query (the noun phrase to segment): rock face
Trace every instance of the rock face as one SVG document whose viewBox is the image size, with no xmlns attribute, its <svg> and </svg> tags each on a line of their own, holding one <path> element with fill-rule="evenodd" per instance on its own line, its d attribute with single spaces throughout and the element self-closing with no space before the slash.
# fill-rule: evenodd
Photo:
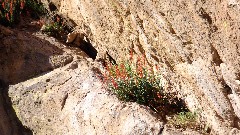
<svg viewBox="0 0 240 135">
<path fill-rule="evenodd" d="M 79 30 L 85 33 L 99 52 L 108 51 L 110 55 L 118 61 L 124 59 L 129 49 L 133 48 L 135 53 L 145 56 L 152 65 L 157 64 L 161 66 L 162 73 L 166 81 L 166 88 L 176 92 L 186 101 L 189 108 L 193 111 L 197 109 L 203 110 L 202 117 L 212 128 L 214 133 L 219 134 L 224 134 L 231 133 L 240 128 L 240 57 L 240 29 L 239 25 L 240 19 L 239 15 L 240 9 L 240 2 L 237 0 L 210 1 L 200 0 L 196 1 L 182 0 L 148 0 L 142 1 L 138 0 L 134 1 L 122 0 L 93 0 L 89 1 L 79 0 L 52 0 L 50 4 L 55 4 L 59 12 L 73 20 L 79 26 Z M 44 3 L 48 2 L 45 0 L 40 0 Z"/>
<path fill-rule="evenodd" d="M 3 44 L 1 51 L 1 55 L 0 59 L 4 62 L 0 71 L 1 78 L 8 86 L 4 90 L 8 91 L 3 93 L 10 97 L 12 108 L 14 113 L 18 119 L 12 119 L 9 115 L 9 110 L 3 102 L 4 100 L 0 92 L 0 135 L 24 135 L 33 134 L 40 135 L 45 134 L 58 135 L 69 134 L 67 135 L 101 134 L 157 134 L 163 131 L 164 125 L 161 118 L 156 118 L 149 108 L 133 103 L 123 103 L 103 88 L 101 82 L 95 75 L 93 67 L 100 67 L 81 50 L 77 48 L 68 47 L 57 41 L 53 38 L 48 37 L 39 33 L 31 33 L 23 31 L 13 30 L 14 32 L 9 35 L 2 35 Z M 23 130 L 23 127 L 18 127 L 17 122 L 18 120 L 29 130 Z M 16 69 L 16 73 L 7 72 L 9 67 Z M 2 93 L 2 87 L 0 83 L 0 89 Z M 34 73 L 31 77 L 27 75 Z M 8 61 L 3 61 L 5 57 Z M 24 57 L 29 56 L 28 59 Z M 15 40 L 9 40 L 14 38 Z M 5 42 L 7 40 L 10 42 Z"/>
<path fill-rule="evenodd" d="M 146 108 L 142 107 L 135 103 L 122 103 L 114 96 L 109 94 L 105 89 L 101 88 L 101 84 L 91 71 L 86 68 L 88 64 L 84 62 L 76 62 L 70 64 L 63 68 L 60 68 L 41 76 L 9 87 L 9 95 L 12 100 L 14 108 L 20 121 L 34 132 L 32 134 L 44 134 L 61 135 L 65 134 L 74 135 L 79 134 L 83 135 L 92 134 L 124 134 L 128 135 L 135 134 L 158 134 L 163 128 L 163 123 L 152 115 Z"/>
<path fill-rule="evenodd" d="M 99 54 L 107 51 L 117 62 L 128 57 L 129 50 L 133 49 L 136 54 L 145 56 L 150 65 L 159 65 L 165 84 L 165 89 L 176 93 L 185 100 L 190 110 L 201 109 L 201 119 L 207 123 L 212 129 L 212 134 L 239 134 L 240 124 L 240 35 L 239 18 L 240 6 L 239 0 L 206 1 L 172 0 L 147 0 L 143 1 L 113 0 L 51 0 L 40 0 L 52 9 L 57 9 L 64 16 L 69 18 L 79 26 L 76 30 L 86 35 Z M 149 110 L 134 103 L 121 103 L 115 96 L 110 94 L 102 88 L 99 81 L 90 69 L 94 66 L 92 60 L 83 52 L 77 49 L 67 47 L 52 39 L 38 33 L 10 30 L 0 27 L 0 79 L 8 85 L 8 94 L 11 99 L 14 111 L 21 122 L 35 134 L 161 134 L 179 134 L 169 129 L 163 129 L 164 125 L 161 119 L 157 119 Z M 14 125 L 9 117 L 0 93 L 0 132 L 4 134 L 18 134 L 18 130 L 10 131 Z M 188 134 L 195 134 L 193 131 Z"/>
</svg>

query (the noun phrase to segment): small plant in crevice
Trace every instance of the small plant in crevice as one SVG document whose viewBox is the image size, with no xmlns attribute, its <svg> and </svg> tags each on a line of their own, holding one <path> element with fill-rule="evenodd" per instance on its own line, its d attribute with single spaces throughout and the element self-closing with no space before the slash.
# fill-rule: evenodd
<svg viewBox="0 0 240 135">
<path fill-rule="evenodd" d="M 45 13 L 46 13 L 44 8 L 42 4 L 35 0 L 0 0 L 0 24 L 7 26 L 12 26 L 20 21 L 20 17 L 23 15 L 29 15 L 32 17 L 39 18 L 39 16 Z"/>
<path fill-rule="evenodd" d="M 184 112 L 184 111 L 173 115 L 172 117 L 168 122 L 168 123 L 180 128 L 181 127 L 185 128 L 188 127 L 195 127 L 196 125 L 198 116 L 196 112 L 192 113 L 194 112 Z"/>
<path fill-rule="evenodd" d="M 53 23 L 46 24 L 43 26 L 41 30 L 42 30 L 42 32 L 50 36 L 57 37 L 63 32 L 63 26 L 58 22 L 51 22 Z"/>
<path fill-rule="evenodd" d="M 64 18 L 57 14 L 53 12 L 49 12 L 48 15 L 44 16 L 43 20 L 42 18 L 43 25 L 41 29 L 41 32 L 47 34 L 49 36 L 56 37 L 54 38 L 60 39 L 64 39 L 64 40 L 67 38 L 63 36 L 65 36 L 69 33 L 72 32 L 73 26 L 72 28 L 69 24 L 68 26 L 68 21 L 64 19 Z"/>
<path fill-rule="evenodd" d="M 164 90 L 162 82 L 161 83 L 162 77 L 158 66 L 148 67 L 147 62 L 144 56 L 133 59 L 133 54 L 131 50 L 130 55 L 130 59 L 115 65 L 110 63 L 106 64 L 106 69 L 104 73 L 102 73 L 101 79 L 106 88 L 115 94 L 121 100 L 125 101 L 136 102 L 143 105 L 149 106 L 153 110 L 164 117 L 167 114 L 171 112 L 176 112 L 180 110 L 187 110 L 185 106 L 179 102 L 177 102 L 173 95 L 165 91 Z"/>
<path fill-rule="evenodd" d="M 98 76 L 102 82 L 104 87 L 117 96 L 120 100 L 128 102 L 136 102 L 142 105 L 147 106 L 156 112 L 157 116 L 159 116 L 169 125 L 177 127 L 175 128 L 186 129 L 201 130 L 202 133 L 208 133 L 202 127 L 204 125 L 199 124 L 198 120 L 199 112 L 195 112 L 193 113 L 189 111 L 185 104 L 182 100 L 177 98 L 175 94 L 165 91 L 162 81 L 162 76 L 160 73 L 160 69 L 157 65 L 150 67 L 147 64 L 146 58 L 144 56 L 142 57 L 133 58 L 133 53 L 134 52 L 130 51 L 130 59 L 119 63 L 104 63 L 105 69 Z"/>
<path fill-rule="evenodd" d="M 167 100 L 167 96 L 166 95 L 163 91 L 160 80 L 160 75 L 158 75 L 154 74 L 153 69 L 148 69 L 143 67 L 143 63 L 144 62 L 139 59 L 138 58 L 137 64 L 132 63 L 129 61 L 120 63 L 119 65 L 113 65 L 111 64 L 107 65 L 107 71 L 104 75 L 104 79 L 103 82 L 107 84 L 109 89 L 110 90 L 115 93 L 120 100 L 127 101 L 131 101 L 136 102 L 140 104 L 146 105 L 153 108 L 158 105 L 161 104 L 166 104 Z"/>
<path fill-rule="evenodd" d="M 175 128 L 182 129 L 187 129 L 187 128 L 189 129 L 196 130 L 202 133 L 203 134 L 207 134 L 211 132 L 211 130 L 209 126 L 203 122 L 198 122 L 200 113 L 198 109 L 197 111 L 193 112 L 188 111 L 184 111 L 171 115 L 167 123 L 169 125 L 171 125 L 175 127 Z"/>
</svg>

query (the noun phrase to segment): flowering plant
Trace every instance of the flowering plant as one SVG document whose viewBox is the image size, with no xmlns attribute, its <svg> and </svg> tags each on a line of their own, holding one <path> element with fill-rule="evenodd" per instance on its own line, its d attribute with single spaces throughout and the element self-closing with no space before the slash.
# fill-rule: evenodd
<svg viewBox="0 0 240 135">
<path fill-rule="evenodd" d="M 135 61 L 137 62 L 134 62 L 133 57 L 131 52 L 130 56 L 131 54 L 130 60 L 126 61 L 127 62 L 122 62 L 118 65 L 108 64 L 106 65 L 106 69 L 102 77 L 103 84 L 111 91 L 116 94 L 119 99 L 125 101 L 131 101 L 136 102 L 140 104 L 146 105 L 150 107 L 155 110 L 156 110 L 157 107 L 168 104 L 168 94 L 164 92 L 163 87 L 161 81 L 161 76 L 158 72 L 158 66 L 155 66 L 151 68 L 147 68 L 146 60 L 145 57 L 140 58 L 139 56 Z"/>
<path fill-rule="evenodd" d="M 40 14 L 44 12 L 44 7 L 36 1 L 34 0 L 0 0 L 0 23 L 4 25 L 9 26 L 10 24 L 10 26 L 14 23 L 18 22 L 22 13 L 26 13 L 30 15 L 38 16 Z"/>
</svg>

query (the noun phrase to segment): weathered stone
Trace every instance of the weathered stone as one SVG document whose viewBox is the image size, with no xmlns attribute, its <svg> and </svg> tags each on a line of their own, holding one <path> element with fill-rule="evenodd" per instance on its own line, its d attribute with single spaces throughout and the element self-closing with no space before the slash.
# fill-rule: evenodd
<svg viewBox="0 0 240 135">
<path fill-rule="evenodd" d="M 83 32 L 100 54 L 107 52 L 116 62 L 127 58 L 130 48 L 139 55 L 144 55 L 150 65 L 159 65 L 165 84 L 165 89 L 171 92 L 178 93 L 181 98 L 185 100 L 190 110 L 201 110 L 201 120 L 209 124 L 211 128 L 211 134 L 239 134 L 240 108 L 240 68 L 239 21 L 240 2 L 236 0 L 211 1 L 167 0 L 147 0 L 143 1 L 137 0 L 133 1 L 121 0 L 93 0 L 89 1 L 77 0 L 41 0 L 48 6 L 54 4 L 60 13 L 74 21 L 78 26 L 77 31 Z M 133 103 L 122 103 L 102 89 L 99 83 L 89 70 L 90 63 L 86 62 L 85 54 L 81 51 L 68 50 L 54 40 L 40 35 L 32 35 L 21 32 L 12 32 L 7 29 L 2 29 L 0 44 L 0 78 L 9 83 L 14 84 L 26 80 L 43 72 L 50 71 L 54 68 L 62 67 L 51 72 L 9 87 L 9 92 L 17 115 L 23 124 L 28 127 L 36 134 L 92 134 L 157 134 L 162 131 L 163 125 L 144 108 Z M 180 132 L 165 129 L 165 134 L 176 134 Z M 63 51 L 68 53 L 63 55 Z M 195 130 L 190 133 L 195 134 Z"/>
<path fill-rule="evenodd" d="M 240 119 L 239 114 L 239 88 L 240 66 L 239 25 L 240 19 L 238 14 L 240 10 L 240 4 L 237 0 L 231 1 L 227 0 L 221 1 L 203 1 L 175 0 L 163 0 L 159 1 L 153 0 L 140 1 L 140 0 L 133 1 L 121 0 L 123 1 L 111 0 L 94 0 L 90 1 L 63 0 L 54 2 L 58 7 L 60 13 L 72 19 L 75 23 L 79 25 L 81 31 L 84 31 L 100 54 L 102 50 L 107 50 L 112 57 L 117 61 L 126 58 L 129 49 L 133 48 L 136 53 L 140 55 L 145 55 L 151 65 L 157 64 L 161 66 L 162 73 L 166 81 L 166 85 L 171 91 L 178 92 L 181 97 L 186 99 L 187 104 L 191 110 L 201 109 L 203 118 L 211 125 L 214 133 L 219 134 L 228 134 L 233 127 L 239 128 L 234 123 Z M 47 0 L 40 0 L 45 2 Z"/>
<path fill-rule="evenodd" d="M 163 128 L 163 120 L 154 116 L 155 115 L 149 108 L 133 103 L 125 103 L 118 100 L 115 96 L 111 94 L 102 87 L 102 84 L 92 71 L 93 64 L 97 68 L 100 64 L 96 65 L 84 52 L 77 48 L 67 47 L 55 40 L 55 39 L 39 33 L 29 34 L 22 31 L 14 30 L 16 34 L 8 37 L 3 37 L 2 56 L 0 61 L 4 61 L 5 58 L 9 60 L 1 66 L 5 69 L 11 65 L 21 71 L 21 74 L 11 74 L 10 70 L 6 72 L 0 70 L 1 79 L 8 81 L 8 94 L 11 100 L 11 104 L 13 108 L 12 112 L 16 114 L 20 122 L 30 130 L 34 134 L 52 134 L 50 135 L 69 134 L 75 135 L 78 134 L 158 134 Z M 0 102 L 0 117 L 6 117 L 0 120 L 0 130 L 2 134 L 7 135 L 11 134 L 12 125 L 7 123 L 15 121 L 8 120 L 9 116 L 6 115 L 6 111 Z M 30 77 L 25 76 L 40 70 L 43 72 L 38 72 Z M 21 128 L 19 134 L 26 134 Z M 19 42 L 10 39 L 15 37 Z M 48 71 L 41 67 L 49 67 Z M 29 57 L 24 59 L 24 55 L 29 55 Z M 21 66 L 15 67 L 16 63 Z M 2 99 L 0 94 L 0 101 Z"/>
<path fill-rule="evenodd" d="M 11 97 L 14 108 L 18 117 L 23 124 L 32 130 L 34 134 L 78 134 L 153 134 L 157 134 L 163 129 L 163 124 L 160 119 L 155 118 L 150 110 L 135 103 L 124 103 L 118 100 L 115 96 L 108 93 L 102 86 L 100 81 L 95 76 L 91 70 L 89 70 L 90 65 L 84 62 L 80 63 L 72 69 L 68 67 L 59 68 L 51 72 L 33 79 L 30 79 L 24 82 L 14 85 L 9 86 L 9 96 Z"/>
</svg>

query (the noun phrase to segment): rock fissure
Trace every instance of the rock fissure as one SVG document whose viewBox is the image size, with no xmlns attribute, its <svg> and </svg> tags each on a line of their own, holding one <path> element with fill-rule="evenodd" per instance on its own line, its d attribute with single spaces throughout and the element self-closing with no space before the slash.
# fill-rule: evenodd
<svg viewBox="0 0 240 135">
<path fill-rule="evenodd" d="M 61 105 L 61 111 L 63 109 L 66 103 L 66 101 L 68 97 L 68 93 L 63 97 Z"/>
</svg>

